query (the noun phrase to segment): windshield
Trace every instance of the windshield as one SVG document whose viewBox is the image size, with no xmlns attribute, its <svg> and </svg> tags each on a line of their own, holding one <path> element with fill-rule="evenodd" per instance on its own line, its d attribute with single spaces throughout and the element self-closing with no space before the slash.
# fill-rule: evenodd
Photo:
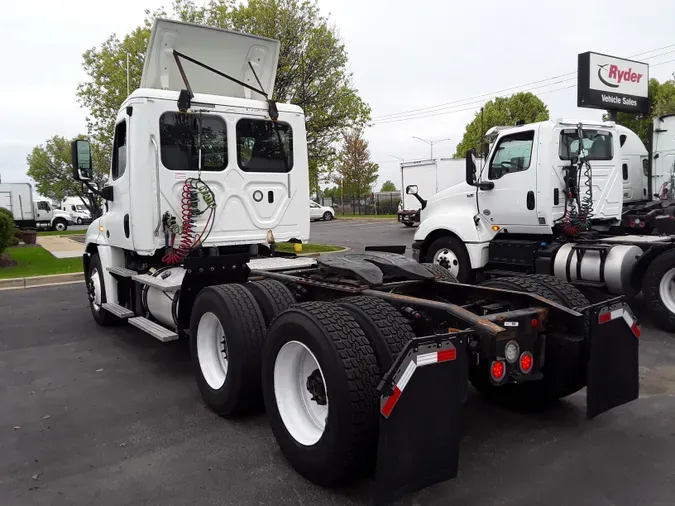
<svg viewBox="0 0 675 506">
<path fill-rule="evenodd" d="M 81 205 L 76 205 L 76 207 L 77 211 L 82 212 L 87 212 L 87 208 L 83 205 L 79 204 Z"/>
</svg>

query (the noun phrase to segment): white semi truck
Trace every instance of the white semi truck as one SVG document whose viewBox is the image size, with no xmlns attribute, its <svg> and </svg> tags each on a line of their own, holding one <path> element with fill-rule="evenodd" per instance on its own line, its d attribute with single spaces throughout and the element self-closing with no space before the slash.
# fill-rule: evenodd
<svg viewBox="0 0 675 506">
<path fill-rule="evenodd" d="M 402 223 L 407 227 L 411 227 L 415 224 L 420 222 L 420 203 L 414 196 L 406 194 L 403 190 L 409 185 L 416 185 L 422 195 L 432 195 L 463 180 L 465 163 L 463 159 L 440 158 L 405 162 L 400 163 L 401 175 L 402 207 L 397 214 L 398 223 Z"/>
<path fill-rule="evenodd" d="M 53 207 L 48 201 L 41 199 L 34 199 L 31 183 L 0 183 L 0 206 L 8 210 L 12 213 L 16 226 L 20 228 L 30 228 L 45 227 L 57 231 L 65 231 L 73 221 L 70 214 Z"/>
<path fill-rule="evenodd" d="M 415 235 L 413 247 L 414 256 L 421 262 L 433 262 L 447 267 L 464 283 L 479 277 L 511 276 L 515 273 L 554 275 L 598 297 L 608 293 L 632 296 L 643 291 L 647 309 L 657 326 L 675 332 L 675 238 L 671 234 L 675 229 L 672 201 L 662 200 L 672 189 L 675 148 L 675 115 L 654 119 L 653 151 L 650 157 L 634 133 L 611 122 L 592 123 L 560 120 L 523 125 L 499 131 L 484 165 L 477 167 L 471 152 L 466 156 L 466 180 L 429 198 L 422 213 L 423 220 Z M 503 281 L 495 279 L 487 283 L 493 286 L 506 286 Z M 659 189 L 656 198 L 652 189 Z M 417 193 L 414 187 L 407 192 Z"/>
<path fill-rule="evenodd" d="M 67 197 L 61 202 L 60 209 L 67 212 L 71 217 L 73 222 L 78 225 L 87 224 L 91 223 L 92 219 L 92 215 L 91 213 L 85 204 L 82 198 L 78 197 Z"/>
<path fill-rule="evenodd" d="M 102 326 L 126 322 L 163 342 L 188 338 L 197 386 L 206 405 L 226 418 L 264 405 L 275 437 L 289 463 L 314 483 L 331 486 L 375 474 L 376 495 L 382 502 L 456 475 L 461 434 L 459 416 L 469 380 L 487 394 L 513 402 L 538 403 L 568 395 L 587 385 L 589 418 L 638 397 L 637 328 L 629 306 L 620 298 L 592 305 L 566 283 L 551 277 L 552 285 L 524 277 L 519 292 L 459 284 L 447 270 L 375 248 L 360 254 L 329 255 L 315 260 L 275 253 L 276 241 L 303 242 L 309 239 L 309 185 L 305 118 L 300 107 L 271 101 L 280 44 L 274 40 L 165 20 L 154 21 L 140 86 L 123 103 L 116 118 L 109 186 L 94 192 L 106 200 L 105 213 L 88 227 L 83 261 L 92 317 Z M 73 140 L 73 178 L 90 186 L 93 165 L 88 141 Z"/>
</svg>

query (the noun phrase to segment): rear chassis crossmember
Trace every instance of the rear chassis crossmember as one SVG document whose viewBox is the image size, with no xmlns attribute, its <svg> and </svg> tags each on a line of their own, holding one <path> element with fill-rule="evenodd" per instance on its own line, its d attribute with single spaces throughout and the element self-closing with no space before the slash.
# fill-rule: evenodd
<svg viewBox="0 0 675 506">
<path fill-rule="evenodd" d="M 282 273 L 251 270 L 251 276 L 270 278 L 300 286 L 314 295 L 327 290 L 346 294 L 378 297 L 400 307 L 404 306 L 444 316 L 453 325 L 444 330 L 409 341 L 379 384 L 381 410 L 374 495 L 377 504 L 386 504 L 404 495 L 457 476 L 461 436 L 460 419 L 462 405 L 467 397 L 471 349 L 479 347 L 485 357 L 503 360 L 506 342 L 515 341 L 525 349 L 536 349 L 548 331 L 563 325 L 571 335 L 583 339 L 587 345 L 587 415 L 589 419 L 638 397 L 638 346 L 639 328 L 631 310 L 621 297 L 573 310 L 536 295 L 478 286 L 438 281 L 432 282 L 406 280 L 383 284 L 377 287 L 320 280 L 311 277 L 312 270 Z M 506 295 L 523 309 L 481 315 L 471 311 L 475 303 L 460 305 L 449 301 L 503 300 Z"/>
</svg>

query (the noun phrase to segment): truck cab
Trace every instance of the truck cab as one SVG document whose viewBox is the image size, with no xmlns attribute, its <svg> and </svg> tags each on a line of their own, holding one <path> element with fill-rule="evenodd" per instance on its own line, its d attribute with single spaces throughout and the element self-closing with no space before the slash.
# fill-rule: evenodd
<svg viewBox="0 0 675 506">
<path fill-rule="evenodd" d="M 238 33 L 158 19 L 150 39 L 140 88 L 132 92 L 123 103 L 116 117 L 108 188 L 104 214 L 92 223 L 87 234 L 88 249 L 99 249 L 103 246 L 148 257 L 165 248 L 178 247 L 180 242 L 193 243 L 199 239 L 204 247 L 225 247 L 266 243 L 271 230 L 276 241 L 307 241 L 309 236 L 308 188 L 308 169 L 304 115 L 298 106 L 274 103 L 273 119 L 270 104 L 261 92 L 273 92 L 278 56 L 279 42 Z M 191 198 L 197 198 L 211 210 L 189 218 L 191 230 L 183 225 Z M 234 77 L 233 82 L 189 61 L 193 59 Z M 185 184 L 196 181 L 204 191 L 197 196 Z M 174 51 L 188 58 L 179 62 Z M 188 105 L 180 102 L 189 96 Z"/>
<path fill-rule="evenodd" d="M 447 258 L 445 263 L 453 264 L 470 263 L 471 269 L 480 269 L 487 263 L 489 242 L 502 230 L 514 234 L 553 235 L 555 226 L 566 219 L 565 189 L 568 171 L 579 152 L 578 121 L 559 119 L 530 124 L 499 130 L 485 162 L 475 164 L 475 175 L 429 198 L 422 221 L 415 235 L 413 249 L 421 261 L 436 262 L 450 249 L 444 246 L 451 240 L 465 244 L 464 258 Z M 587 170 L 573 176 L 578 185 L 580 198 L 596 223 L 617 224 L 621 221 L 623 186 L 620 135 L 613 121 L 591 124 L 584 122 L 582 148 L 588 163 Z M 462 277 L 460 272 L 457 267 L 453 273 Z"/>
</svg>

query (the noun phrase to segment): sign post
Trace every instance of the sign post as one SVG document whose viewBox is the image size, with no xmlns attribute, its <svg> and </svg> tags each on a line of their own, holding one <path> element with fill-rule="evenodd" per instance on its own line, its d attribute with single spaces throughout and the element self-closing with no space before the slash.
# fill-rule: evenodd
<svg viewBox="0 0 675 506">
<path fill-rule="evenodd" d="M 608 110 L 615 121 L 617 111 L 647 114 L 650 108 L 648 95 L 649 75 L 649 64 L 592 52 L 578 54 L 577 107 L 593 108 Z"/>
</svg>

